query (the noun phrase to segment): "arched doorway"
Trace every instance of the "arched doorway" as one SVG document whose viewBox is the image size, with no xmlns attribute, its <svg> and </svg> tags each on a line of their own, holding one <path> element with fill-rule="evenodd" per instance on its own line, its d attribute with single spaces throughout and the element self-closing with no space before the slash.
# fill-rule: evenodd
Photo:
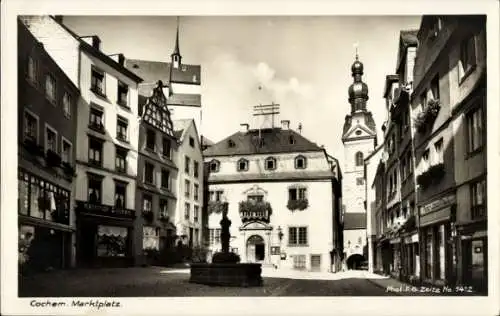
<svg viewBox="0 0 500 316">
<path fill-rule="evenodd" d="M 265 244 L 264 240 L 261 236 L 257 235 L 253 235 L 248 238 L 246 245 L 246 249 L 247 261 L 250 262 L 254 262 L 263 261 L 265 257 Z"/>
<path fill-rule="evenodd" d="M 365 260 L 365 259 L 362 255 L 358 254 L 353 254 L 347 258 L 346 263 L 348 269 L 351 270 L 356 270 L 360 269 L 362 264 Z"/>
</svg>

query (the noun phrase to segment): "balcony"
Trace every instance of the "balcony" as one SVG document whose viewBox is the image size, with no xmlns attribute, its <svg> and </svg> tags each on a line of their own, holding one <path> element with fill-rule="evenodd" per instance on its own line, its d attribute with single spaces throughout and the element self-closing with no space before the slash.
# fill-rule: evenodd
<svg viewBox="0 0 500 316">
<path fill-rule="evenodd" d="M 439 100 L 430 100 L 427 104 L 422 112 L 418 114 L 415 120 L 415 124 L 416 130 L 420 133 L 425 133 L 429 127 L 431 127 L 434 121 L 438 115 L 440 108 L 441 108 Z"/>
<path fill-rule="evenodd" d="M 94 203 L 85 201 L 76 201 L 76 211 L 80 213 L 85 213 L 93 215 L 104 216 L 110 216 L 118 218 L 128 218 L 132 219 L 135 218 L 135 210 L 128 209 L 124 208 L 119 208 L 98 203 Z"/>
<path fill-rule="evenodd" d="M 432 166 L 426 170 L 426 171 L 421 174 L 417 176 L 417 183 L 424 189 L 428 187 L 441 181 L 441 180 L 445 174 L 445 168 L 443 163 L 441 163 Z"/>
<path fill-rule="evenodd" d="M 243 223 L 254 221 L 262 221 L 268 223 L 272 214 L 272 210 L 271 206 L 269 202 L 248 200 L 246 201 L 241 201 L 239 204 L 239 210 L 241 219 Z"/>
</svg>

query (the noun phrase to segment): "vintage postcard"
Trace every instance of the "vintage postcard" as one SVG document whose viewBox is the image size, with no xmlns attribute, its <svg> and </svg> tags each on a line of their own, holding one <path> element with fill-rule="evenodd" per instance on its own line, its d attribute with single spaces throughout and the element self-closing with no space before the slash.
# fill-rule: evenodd
<svg viewBox="0 0 500 316">
<path fill-rule="evenodd" d="M 498 4 L 494 1 L 412 2 L 378 1 L 261 3 L 216 1 L 201 2 L 83 1 L 6 1 L 2 9 L 2 314 L 121 314 L 168 315 L 299 314 L 498 315 L 498 216 L 495 208 L 498 166 Z"/>
</svg>

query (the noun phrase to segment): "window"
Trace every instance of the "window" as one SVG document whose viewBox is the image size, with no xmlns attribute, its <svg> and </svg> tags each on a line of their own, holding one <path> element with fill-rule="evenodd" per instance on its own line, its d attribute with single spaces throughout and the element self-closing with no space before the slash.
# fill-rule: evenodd
<svg viewBox="0 0 500 316">
<path fill-rule="evenodd" d="M 170 178 L 170 174 L 168 170 L 162 169 L 161 174 L 161 187 L 165 189 L 169 189 L 170 185 L 169 186 Z"/>
<path fill-rule="evenodd" d="M 118 209 L 124 209 L 126 204 L 126 187 L 125 183 L 115 182 L 115 208 Z"/>
<path fill-rule="evenodd" d="M 431 81 L 431 90 L 433 99 L 436 100 L 440 99 L 440 95 L 439 78 L 439 74 L 436 74 L 434 78 Z"/>
<path fill-rule="evenodd" d="M 422 156 L 423 164 L 424 171 L 428 169 L 429 165 L 429 149 L 425 150 Z"/>
<path fill-rule="evenodd" d="M 102 132 L 103 128 L 103 111 L 92 107 L 90 109 L 89 123 L 89 127 L 95 130 Z"/>
<path fill-rule="evenodd" d="M 409 171 L 409 173 L 410 175 L 413 171 L 413 164 L 411 152 L 410 150 L 407 155 L 407 159 L 409 168 L 408 167 Z"/>
<path fill-rule="evenodd" d="M 364 178 L 360 177 L 359 177 L 357 178 L 356 179 L 356 185 L 360 186 L 364 184 Z"/>
<path fill-rule="evenodd" d="M 210 171 L 211 172 L 218 172 L 220 168 L 220 164 L 219 161 L 215 160 L 212 160 L 209 165 Z"/>
<path fill-rule="evenodd" d="M 294 255 L 293 258 L 293 268 L 298 270 L 302 270 L 306 269 L 306 255 Z"/>
<path fill-rule="evenodd" d="M 244 159 L 240 159 L 237 163 L 237 170 L 240 171 L 247 171 L 248 169 L 248 160 Z"/>
<path fill-rule="evenodd" d="M 230 140 L 228 140 L 228 147 L 230 148 L 234 148 L 235 146 L 235 145 L 234 141 Z"/>
<path fill-rule="evenodd" d="M 476 64 L 476 55 L 475 40 L 475 36 L 471 34 L 471 36 L 464 40 L 460 45 L 460 49 L 459 72 L 459 78 L 460 80 L 465 77 L 467 73 L 471 71 L 471 70 Z"/>
<path fill-rule="evenodd" d="M 198 161 L 193 161 L 194 177 L 197 178 L 199 177 L 199 165 Z"/>
<path fill-rule="evenodd" d="M 214 229 L 209 229 L 209 241 L 210 245 L 219 244 L 220 242 L 220 238 L 221 230 L 220 228 L 216 228 Z"/>
<path fill-rule="evenodd" d="M 298 169 L 305 169 L 306 167 L 306 158 L 303 156 L 299 156 L 295 158 L 295 168 Z"/>
<path fill-rule="evenodd" d="M 299 188 L 289 188 L 289 200 L 302 200 L 307 198 L 306 195 L 306 188 L 302 188 L 298 187 Z"/>
<path fill-rule="evenodd" d="M 361 152 L 357 152 L 355 155 L 355 162 L 356 166 L 363 166 L 363 153 Z"/>
<path fill-rule="evenodd" d="M 289 245 L 299 245 L 303 246 L 307 245 L 308 240 L 307 239 L 307 227 L 289 227 Z"/>
<path fill-rule="evenodd" d="M 91 74 L 91 90 L 95 93 L 102 96 L 105 96 L 105 77 L 104 72 L 101 71 L 96 68 L 92 67 Z"/>
<path fill-rule="evenodd" d="M 123 148 L 116 147 L 115 152 L 115 170 L 118 172 L 122 173 L 126 173 L 127 171 L 127 161 L 126 163 L 127 157 L 127 150 Z"/>
<path fill-rule="evenodd" d="M 190 182 L 189 180 L 185 180 L 185 197 L 188 198 L 190 197 Z"/>
<path fill-rule="evenodd" d="M 194 222 L 198 222 L 199 218 L 199 206 L 195 205 L 194 208 Z"/>
<path fill-rule="evenodd" d="M 152 196 L 148 194 L 143 194 L 143 200 L 142 211 L 145 212 L 152 212 Z"/>
<path fill-rule="evenodd" d="M 48 99 L 52 102 L 55 102 L 56 98 L 56 84 L 55 79 L 52 75 L 48 74 L 46 75 L 45 86 L 45 94 Z"/>
<path fill-rule="evenodd" d="M 155 131 L 148 129 L 146 133 L 146 149 L 153 151 L 155 151 L 156 135 Z"/>
<path fill-rule="evenodd" d="M 33 83 L 36 83 L 37 79 L 37 66 L 35 61 L 32 56 L 28 56 L 27 65 L 27 79 Z"/>
<path fill-rule="evenodd" d="M 118 88 L 117 103 L 122 106 L 127 107 L 128 105 L 128 90 L 129 90 L 127 85 L 119 81 L 118 82 Z"/>
<path fill-rule="evenodd" d="M 145 163 L 145 170 L 144 179 L 146 183 L 150 184 L 154 184 L 154 165 L 150 163 L 146 162 Z"/>
<path fill-rule="evenodd" d="M 61 161 L 64 163 L 72 164 L 71 163 L 72 151 L 72 147 L 71 143 L 64 139 L 62 141 L 61 157 Z"/>
<path fill-rule="evenodd" d="M 63 97 L 62 104 L 63 102 L 63 110 L 65 117 L 70 118 L 71 116 L 71 98 L 70 94 L 66 91 L 65 90 Z"/>
<path fill-rule="evenodd" d="M 31 114 L 26 111 L 24 113 L 24 138 L 35 142 L 35 144 L 38 140 L 38 118 Z"/>
<path fill-rule="evenodd" d="M 102 164 L 103 156 L 102 158 L 103 149 L 103 145 L 102 141 L 96 138 L 90 137 L 89 138 L 89 149 L 88 160 L 89 164 L 95 165 L 97 166 L 101 166 Z"/>
<path fill-rule="evenodd" d="M 122 141 L 127 141 L 128 119 L 118 116 L 117 121 L 117 139 L 121 140 Z"/>
<path fill-rule="evenodd" d="M 165 157 L 170 159 L 171 157 L 171 146 L 170 139 L 166 138 L 163 138 L 162 143 L 162 155 Z"/>
<path fill-rule="evenodd" d="M 425 91 L 425 92 L 421 94 L 420 98 L 421 102 L 421 109 L 424 110 L 426 108 L 427 104 L 427 91 Z"/>
<path fill-rule="evenodd" d="M 199 185 L 195 183 L 194 186 L 194 200 L 197 201 L 199 200 Z"/>
<path fill-rule="evenodd" d="M 46 139 L 45 140 L 45 148 L 46 150 L 50 150 L 56 153 L 57 151 L 57 134 L 54 129 L 53 129 L 47 125 L 46 127 L 45 134 Z"/>
<path fill-rule="evenodd" d="M 102 180 L 97 178 L 92 177 L 88 177 L 88 201 L 92 203 L 99 204 L 101 204 L 101 188 Z"/>
<path fill-rule="evenodd" d="M 143 250 L 157 250 L 157 252 L 160 248 L 160 229 L 157 227 L 147 226 L 143 226 Z"/>
<path fill-rule="evenodd" d="M 471 184 L 471 215 L 472 219 L 477 219 L 486 217 L 486 180 L 482 180 Z"/>
<path fill-rule="evenodd" d="M 184 216 L 185 220 L 189 220 L 190 218 L 190 205 L 189 203 L 185 203 L 185 212 Z"/>
<path fill-rule="evenodd" d="M 434 144 L 435 152 L 435 164 L 438 164 L 443 163 L 444 159 L 443 161 L 443 138 L 441 138 Z"/>
<path fill-rule="evenodd" d="M 190 172 L 190 158 L 187 156 L 185 156 L 185 162 L 184 167 L 185 167 L 184 169 L 186 174 L 189 174 Z"/>
<path fill-rule="evenodd" d="M 218 190 L 216 191 L 209 191 L 209 199 L 210 201 L 219 202 L 223 199 L 222 198 L 224 191 L 222 190 Z"/>
<path fill-rule="evenodd" d="M 293 145 L 294 143 L 295 145 L 295 139 L 293 135 L 290 135 L 289 138 L 289 144 Z"/>
<path fill-rule="evenodd" d="M 272 157 L 270 157 L 265 160 L 265 169 L 268 170 L 272 170 L 276 169 L 276 159 Z"/>
<path fill-rule="evenodd" d="M 402 180 L 405 180 L 406 178 L 407 165 L 406 162 L 406 154 L 401 161 L 401 176 Z"/>
<path fill-rule="evenodd" d="M 161 199 L 159 203 L 160 207 L 160 218 L 165 218 L 169 217 L 168 212 L 168 201 L 163 199 Z"/>
<path fill-rule="evenodd" d="M 484 142 L 483 123 L 483 112 L 481 107 L 479 107 L 474 110 L 470 112 L 466 115 L 467 122 L 468 136 L 468 152 L 471 153 L 480 150 L 482 147 Z"/>
<path fill-rule="evenodd" d="M 193 137 L 189 137 L 189 145 L 194 148 L 195 146 L 195 142 Z"/>
</svg>

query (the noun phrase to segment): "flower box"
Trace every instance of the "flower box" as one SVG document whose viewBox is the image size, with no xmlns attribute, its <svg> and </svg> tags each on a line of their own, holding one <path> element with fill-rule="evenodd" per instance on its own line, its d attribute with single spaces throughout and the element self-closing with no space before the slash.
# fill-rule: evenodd
<svg viewBox="0 0 500 316">
<path fill-rule="evenodd" d="M 441 163 L 436 165 L 431 166 L 428 170 L 418 176 L 417 177 L 417 183 L 423 188 L 425 188 L 431 185 L 439 182 L 444 175 L 445 173 L 444 163 Z"/>
<path fill-rule="evenodd" d="M 47 152 L 46 158 L 48 165 L 53 167 L 57 167 L 61 165 L 61 156 L 60 156 L 55 152 L 54 151 L 49 149 Z"/>
<path fill-rule="evenodd" d="M 239 204 L 239 208 L 240 216 L 243 222 L 254 220 L 260 220 L 265 222 L 269 222 L 271 214 L 272 214 L 272 210 L 271 206 L 269 202 L 263 202 L 247 200 L 248 201 L 241 201 Z"/>
<path fill-rule="evenodd" d="M 38 145 L 35 140 L 30 138 L 26 138 L 24 141 L 24 146 L 27 150 L 27 151 L 36 156 L 44 157 L 44 152 L 43 147 Z"/>
<path fill-rule="evenodd" d="M 300 199 L 296 200 L 289 200 L 287 204 L 287 208 L 292 211 L 297 210 L 302 210 L 306 209 L 309 205 L 308 204 L 308 200 L 306 199 Z"/>
<path fill-rule="evenodd" d="M 211 201 L 209 202 L 208 203 L 208 213 L 211 214 L 213 213 L 218 214 L 222 213 L 222 212 L 227 205 L 228 204 L 220 201 Z"/>
<path fill-rule="evenodd" d="M 75 174 L 75 170 L 73 166 L 67 162 L 62 162 L 62 164 L 61 165 L 63 170 L 66 175 L 74 176 Z"/>
<path fill-rule="evenodd" d="M 437 116 L 439 112 L 440 108 L 440 104 L 439 100 L 430 100 L 425 108 L 422 112 L 418 114 L 415 120 L 415 126 L 418 132 L 420 133 L 424 133 L 427 129 L 427 127 L 433 123 Z"/>
<path fill-rule="evenodd" d="M 169 220 L 170 220 L 168 215 L 165 215 L 161 214 L 159 218 L 161 222 L 162 221 L 165 222 L 169 222 Z"/>
</svg>

